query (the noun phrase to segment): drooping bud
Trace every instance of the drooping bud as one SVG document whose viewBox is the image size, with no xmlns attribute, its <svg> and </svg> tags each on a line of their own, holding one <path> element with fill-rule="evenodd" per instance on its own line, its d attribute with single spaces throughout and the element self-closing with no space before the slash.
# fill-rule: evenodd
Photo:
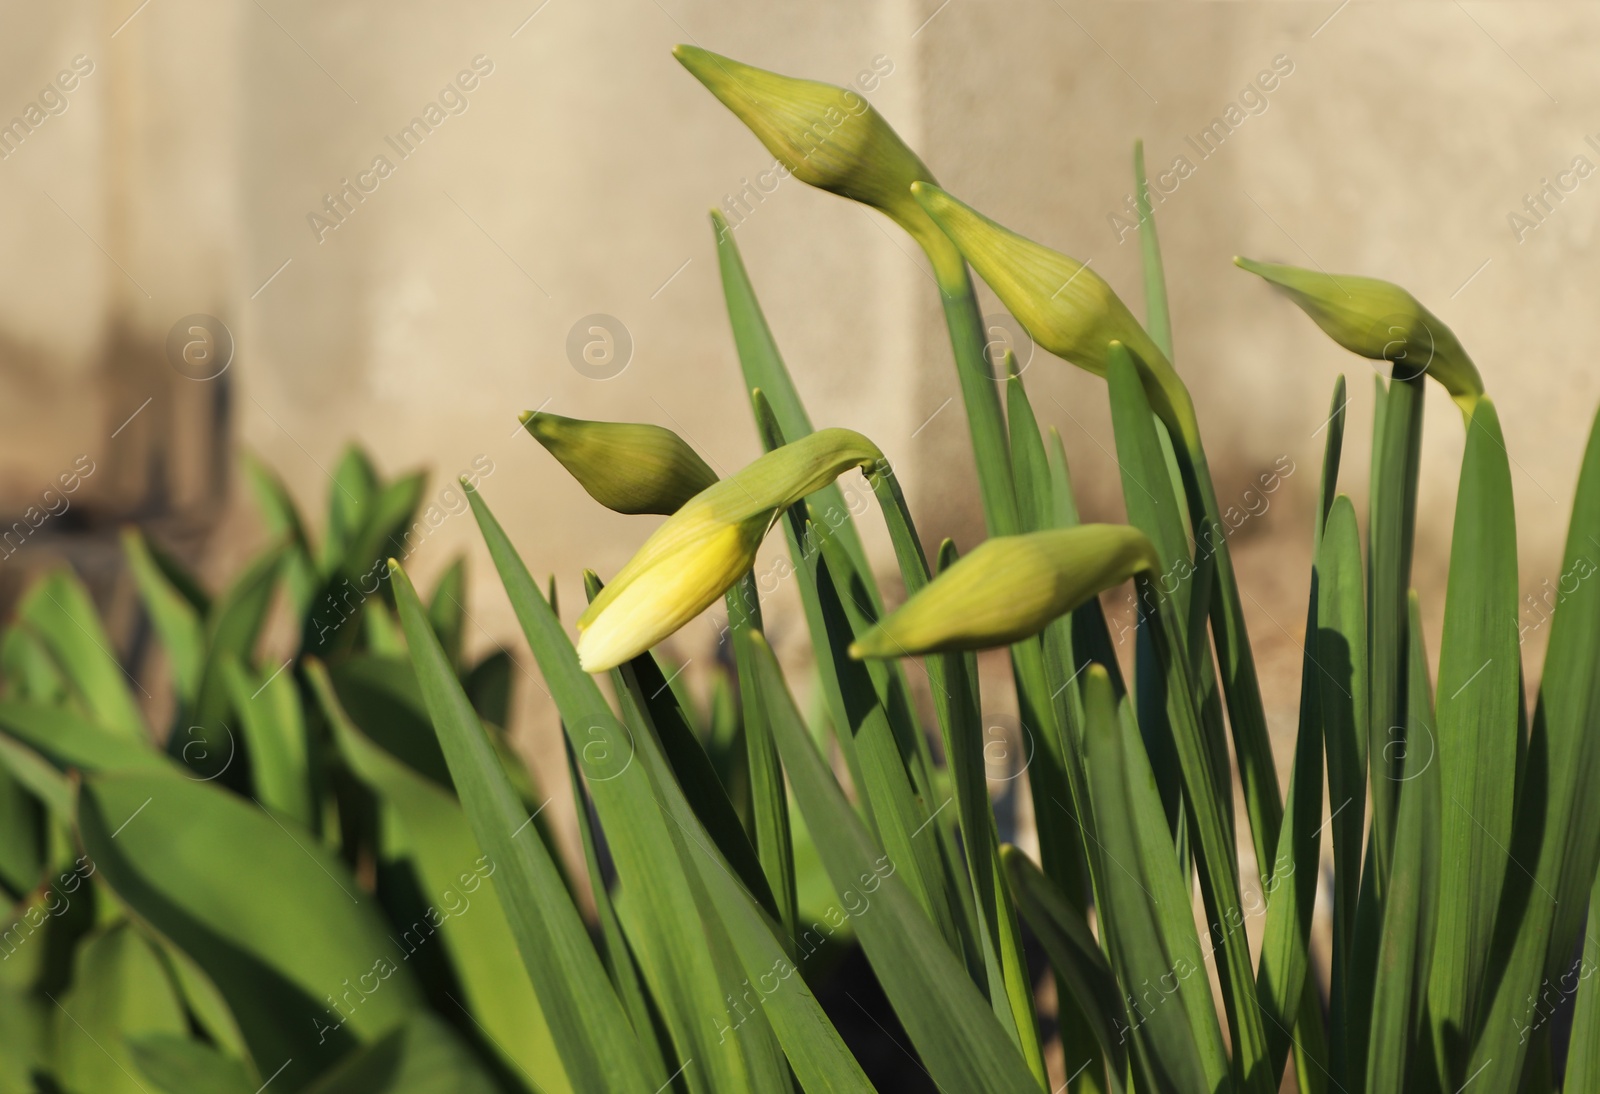
<svg viewBox="0 0 1600 1094">
<path fill-rule="evenodd" d="M 1105 376 L 1111 343 L 1120 341 L 1134 356 L 1153 407 L 1173 431 L 1188 437 L 1194 432 L 1190 397 L 1168 360 L 1110 286 L 1086 264 L 1034 242 L 999 225 L 936 186 L 921 181 L 911 187 L 913 195 L 1039 346 L 1098 376 Z"/>
<path fill-rule="evenodd" d="M 1329 273 L 1235 257 L 1235 264 L 1279 287 L 1336 343 L 1363 357 L 1394 362 L 1396 375 L 1406 377 L 1427 374 L 1440 382 L 1468 417 L 1485 390 L 1480 375 L 1454 333 L 1406 290 L 1390 282 L 1362 276 Z"/>
<path fill-rule="evenodd" d="M 664 522 L 587 608 L 577 622 L 580 633 L 577 653 L 586 672 L 605 672 L 647 650 L 698 616 L 753 566 L 760 543 L 780 514 L 789 506 L 826 485 L 851 468 L 868 467 L 883 459 L 882 452 L 865 437 L 848 429 L 824 429 L 767 453 L 734 475 L 701 491 Z"/>
<path fill-rule="evenodd" d="M 803 182 L 881 210 L 926 246 L 942 246 L 940 234 L 910 195 L 910 185 L 918 180 L 933 181 L 933 175 L 875 108 L 859 92 L 825 83 L 785 76 L 745 64 L 693 46 L 678 45 L 673 55 L 754 133 L 787 171 Z"/>
<path fill-rule="evenodd" d="M 991 538 L 955 563 L 850 647 L 851 656 L 858 659 L 901 657 L 936 652 L 975 650 L 1011 644 L 1042 631 L 1050 622 L 1140 572 L 1159 569 L 1159 559 L 1149 540 L 1137 529 L 1124 525 L 1092 524 L 1071 528 Z"/>
<path fill-rule="evenodd" d="M 541 412 L 526 412 L 519 417 L 527 431 L 545 447 L 598 503 L 619 513 L 669 515 L 719 478 L 692 448 L 674 432 L 652 424 L 587 421 Z"/>
</svg>

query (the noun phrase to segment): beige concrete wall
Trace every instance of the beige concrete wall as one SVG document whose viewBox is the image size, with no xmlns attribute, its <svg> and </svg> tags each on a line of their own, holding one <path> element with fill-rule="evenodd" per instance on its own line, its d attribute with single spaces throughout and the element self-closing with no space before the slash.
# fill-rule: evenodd
<svg viewBox="0 0 1600 1094">
<path fill-rule="evenodd" d="M 360 437 L 387 470 L 432 466 L 437 490 L 480 456 L 495 465 L 483 488 L 536 571 L 557 573 L 570 605 L 581 566 L 614 572 L 651 525 L 599 511 L 515 425 L 520 409 L 658 422 L 678 429 L 723 471 L 757 454 L 722 308 L 707 211 L 760 175 L 772 158 L 670 58 L 671 44 L 688 40 L 777 70 L 846 82 L 879 59 L 893 68 L 871 96 L 952 190 L 1018 230 L 1088 260 L 1139 309 L 1138 251 L 1108 220 L 1130 192 L 1130 142 L 1143 135 L 1154 174 L 1186 155 L 1192 169 L 1157 211 L 1172 287 L 1178 365 L 1194 388 L 1224 503 L 1286 458 L 1296 469 L 1267 512 L 1239 532 L 1239 554 L 1275 720 L 1292 722 L 1307 545 L 1306 517 L 1334 375 L 1353 382 L 1344 486 L 1364 502 L 1371 398 L 1368 365 L 1331 346 L 1298 311 L 1228 263 L 1234 252 L 1390 278 L 1408 286 L 1461 335 L 1500 405 L 1514 466 L 1526 591 L 1555 576 L 1579 454 L 1597 400 L 1593 238 L 1600 213 L 1600 177 L 1581 182 L 1538 227 L 1516 232 L 1506 217 L 1580 154 L 1599 167 L 1600 108 L 1593 65 L 1600 9 L 1588 4 L 1090 4 L 1027 0 L 740 5 L 703 0 L 556 0 L 468 6 L 283 0 L 217 5 L 188 0 L 85 2 L 5 13 L 0 43 L 0 121 L 23 109 L 74 55 L 92 57 L 96 71 L 0 168 L 0 483 L 14 506 L 84 450 L 105 459 L 107 503 L 148 488 L 150 453 L 200 501 L 218 435 L 205 431 L 211 391 L 164 368 L 163 339 L 181 315 L 219 314 L 237 337 L 232 424 L 319 511 L 342 443 Z M 735 236 L 814 418 L 868 431 L 900 465 L 928 542 L 949 533 L 968 546 L 981 534 L 957 390 L 932 284 L 910 243 L 882 218 L 788 180 L 754 206 Z M 1114 518 L 1119 510 L 1103 384 L 1039 353 L 1026 374 L 1042 421 L 1062 430 L 1088 512 Z M 1418 569 L 1436 648 L 1461 428 L 1455 411 L 1435 397 L 1427 414 Z M 425 579 L 464 549 L 473 556 L 477 641 L 511 640 L 515 626 L 467 517 L 452 516 L 415 555 Z M 586 377 L 568 360 L 568 333 L 594 312 L 616 317 L 633 343 L 627 368 L 608 380 Z M 385 141 L 421 115 L 476 60 L 485 74 L 408 158 Z M 382 155 L 392 169 L 332 229 L 307 220 Z M 1233 103 L 1257 108 L 1206 158 L 1187 143 Z M 235 501 L 213 567 L 226 570 L 250 547 L 254 526 Z M 708 656 L 715 630 L 696 626 L 670 645 L 677 657 Z M 1242 90 L 1278 57 L 1294 68 L 1259 100 Z M 152 403 L 123 435 L 108 436 L 148 391 Z M 799 621 L 780 612 L 773 629 L 794 648 Z"/>
</svg>

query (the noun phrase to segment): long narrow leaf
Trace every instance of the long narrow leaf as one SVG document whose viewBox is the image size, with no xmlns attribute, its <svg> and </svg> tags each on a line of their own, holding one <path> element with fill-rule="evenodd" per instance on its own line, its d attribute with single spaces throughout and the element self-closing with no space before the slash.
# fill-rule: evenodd
<svg viewBox="0 0 1600 1094">
<path fill-rule="evenodd" d="M 797 800 L 842 903 L 891 1002 L 935 1082 L 948 1090 L 1006 1092 L 1037 1089 L 1039 1084 L 956 958 L 951 954 L 899 875 L 901 864 L 881 851 L 862 825 L 811 742 L 769 648 L 759 635 L 750 639 L 761 675 L 774 735 Z"/>
<path fill-rule="evenodd" d="M 1091 665 L 1085 678 L 1087 784 L 1095 818 L 1095 851 L 1101 862 L 1100 915 L 1116 924 L 1112 957 L 1125 998 L 1126 1027 L 1117 1028 L 1119 1039 L 1131 1035 L 1142 1048 L 1141 1062 L 1153 1092 L 1218 1092 L 1228 1088 L 1228 1066 L 1205 972 L 1205 960 L 1193 927 L 1188 896 L 1137 730 L 1121 716 L 1105 670 Z"/>
<path fill-rule="evenodd" d="M 1270 1070 L 1262 1014 L 1256 1005 L 1254 967 L 1249 954 L 1240 889 L 1231 810 L 1219 795 L 1219 778 L 1212 766 L 1214 754 L 1205 741 L 1194 689 L 1181 649 L 1173 638 L 1181 629 L 1172 603 L 1155 589 L 1151 578 L 1142 574 L 1135 582 L 1142 603 L 1157 603 L 1156 612 L 1147 613 L 1143 621 L 1155 642 L 1158 662 L 1168 679 L 1169 712 L 1195 828 L 1196 865 L 1202 894 L 1211 925 L 1214 951 L 1221 951 L 1216 963 L 1235 1051 L 1234 1072 L 1242 1089 L 1268 1091 L 1275 1085 Z"/>
<path fill-rule="evenodd" d="M 1150 195 L 1145 169 L 1143 141 L 1136 140 L 1134 148 L 1134 168 L 1135 194 L 1147 316 L 1144 325 L 1152 340 L 1170 360 L 1174 355 L 1163 264 L 1151 206 Z"/>
<path fill-rule="evenodd" d="M 313 660 L 306 671 L 338 746 L 350 768 L 390 805 L 387 816 L 404 831 L 407 852 L 428 905 L 421 919 L 401 926 L 400 943 L 407 961 L 429 942 L 447 952 L 464 996 L 463 1007 L 481 1024 L 492 1046 L 540 1090 L 571 1090 L 539 1000 L 527 976 L 505 968 L 505 957 L 516 948 L 515 938 L 494 885 L 485 885 L 499 869 L 480 849 L 461 806 L 448 791 L 427 780 L 371 741 L 341 707 L 325 668 Z"/>
<path fill-rule="evenodd" d="M 1342 494 L 1334 502 L 1324 531 L 1318 557 L 1318 591 L 1316 648 L 1317 684 L 1328 759 L 1329 806 L 1334 848 L 1335 876 L 1334 943 L 1333 947 L 1335 1007 L 1343 1006 L 1360 887 L 1367 780 L 1367 694 L 1365 594 L 1361 570 L 1360 546 L 1353 505 Z M 1365 1022 L 1365 1011 L 1350 1016 L 1353 1021 Z"/>
<path fill-rule="evenodd" d="M 1600 969 L 1600 878 L 1590 892 L 1586 932 L 1572 1024 L 1566 1078 L 1566 1090 L 1583 1091 L 1600 1088 L 1600 978 L 1592 974 L 1586 979 L 1582 978 L 1581 971 Z"/>
<path fill-rule="evenodd" d="M 1322 688 L 1332 685 L 1321 680 L 1318 603 L 1321 585 L 1321 566 L 1313 569 L 1306 635 L 1307 649 L 1303 662 L 1300 719 L 1284 824 L 1280 831 L 1277 858 L 1261 870 L 1262 884 L 1269 890 L 1257 984 L 1258 1000 L 1268 1020 L 1265 1025 L 1271 1056 L 1271 1076 L 1280 1077 L 1293 1039 L 1292 1033 L 1308 992 L 1309 944 L 1320 861 L 1323 766 L 1323 717 L 1318 707 Z"/>
<path fill-rule="evenodd" d="M 1437 1054 L 1447 1065 L 1444 1077 L 1457 1085 L 1468 1078 L 1463 1069 L 1480 1006 L 1488 1007 L 1482 987 L 1512 834 L 1520 697 L 1516 529 L 1508 458 L 1493 404 L 1486 398 L 1479 401 L 1470 421 L 1458 495 L 1439 669 L 1437 714 L 1440 774 L 1443 789 L 1438 940 L 1428 994 Z"/>
<path fill-rule="evenodd" d="M 1371 679 L 1369 723 L 1372 731 L 1387 738 L 1403 735 L 1408 706 L 1404 690 L 1407 678 L 1407 591 L 1410 587 L 1426 376 L 1395 376 L 1377 405 L 1381 423 L 1375 423 L 1374 463 L 1369 534 L 1370 571 L 1369 648 Z M 1380 874 L 1387 874 L 1388 848 L 1392 840 L 1394 774 L 1374 783 L 1373 812 Z"/>
<path fill-rule="evenodd" d="M 750 791 L 750 809 L 757 854 L 779 911 L 779 918 L 792 944 L 798 918 L 798 901 L 788 800 L 781 766 L 772 737 L 748 645 L 749 632 L 760 627 L 759 601 L 754 577 L 748 574 L 728 595 L 729 619 L 742 700 L 742 713 Z"/>
<path fill-rule="evenodd" d="M 55 1077 L 67 1089 L 109 1094 L 144 1094 L 142 1085 L 134 1076 L 135 1060 L 127 1039 L 155 1034 L 177 1035 L 186 1031 L 187 1021 L 174 986 L 162 967 L 157 952 L 131 924 L 123 922 L 96 931 L 76 949 L 71 990 L 56 1000 L 55 1024 L 59 1067 Z"/>
<path fill-rule="evenodd" d="M 315 831 L 320 820 L 313 797 L 307 732 L 299 691 L 292 671 L 282 666 L 271 671 L 265 680 L 259 680 L 236 659 L 229 659 L 224 670 L 233 707 L 238 713 L 238 730 L 249 756 L 253 785 L 258 799 L 284 816 L 291 817 L 309 829 Z"/>
<path fill-rule="evenodd" d="M 152 624 L 167 652 L 176 691 L 181 703 L 194 703 L 199 687 L 204 653 L 203 621 L 201 612 L 168 578 L 142 534 L 135 527 L 123 531 L 122 541 L 129 568 Z"/>
<path fill-rule="evenodd" d="M 673 777 L 699 819 L 730 866 L 737 872 L 744 884 L 775 917 L 779 910 L 757 854 L 703 747 L 653 654 L 646 652 L 617 670 L 615 681 L 629 692 L 636 708 L 647 720 L 665 755 Z M 590 597 L 597 595 L 601 585 L 591 572 L 584 575 Z"/>
<path fill-rule="evenodd" d="M 660 1047 L 653 1035 L 654 1021 L 636 963 L 625 939 L 600 862 L 589 799 L 570 740 L 564 737 L 563 742 L 585 861 L 600 928 L 602 956 L 614 987 L 636 1031 L 644 1031 L 639 1038 L 640 1050 L 652 1070 L 662 1074 L 668 1073 Z"/>
<path fill-rule="evenodd" d="M 505 776 L 405 574 L 395 566 L 390 578 L 424 695 L 474 837 L 497 869 L 496 890 L 574 1089 L 589 1091 L 654 1089 L 663 1077 L 649 1072 L 633 1031 L 543 842 L 526 830 L 529 821 Z"/>
<path fill-rule="evenodd" d="M 1119 1036 L 1113 1016 L 1125 1012 L 1123 998 L 1108 962 L 1081 912 L 1071 906 L 1043 873 L 1017 847 L 1006 845 L 1000 855 L 1011 892 L 1029 926 L 1049 954 L 1063 989 L 1071 993 L 1094 1035 L 1106 1060 L 1110 1061 L 1109 1076 L 1112 1090 L 1122 1091 L 1129 1047 L 1124 1034 Z"/>
<path fill-rule="evenodd" d="M 286 1067 L 280 1081 L 296 1089 L 335 1063 L 342 1053 L 377 1036 L 422 1006 L 421 993 L 374 902 L 362 898 L 348 869 L 305 831 L 216 786 L 168 771 L 93 774 L 84 780 L 78 795 L 77 830 L 98 882 L 194 960 L 222 993 L 260 1067 Z M 248 848 L 249 870 L 218 868 L 238 858 L 241 848 Z"/>
<path fill-rule="evenodd" d="M 1512 849 L 1517 861 L 1532 870 L 1532 884 L 1507 884 L 1497 926 L 1496 951 L 1508 954 L 1474 1054 L 1474 1070 L 1481 1061 L 1489 1089 L 1509 1085 L 1519 1072 L 1531 1030 L 1547 1029 L 1553 1016 L 1550 998 L 1569 994 L 1573 976 L 1570 960 L 1583 928 L 1583 902 L 1600 859 L 1600 825 L 1594 824 L 1590 796 L 1600 779 L 1600 734 L 1594 732 L 1600 710 L 1600 584 L 1592 580 L 1600 563 L 1600 421 L 1598 417 L 1588 442 L 1566 544 L 1557 605 L 1517 806 L 1516 837 Z"/>
<path fill-rule="evenodd" d="M 714 1038 L 715 1022 L 725 1013 L 723 984 L 736 979 L 737 959 L 690 859 L 689 838 L 671 808 L 673 793 L 650 764 L 633 763 L 637 751 L 657 747 L 644 726 L 626 727 L 609 709 L 594 680 L 583 672 L 570 639 L 478 492 L 468 489 L 468 497 L 514 611 L 563 717 L 563 725 L 585 769 L 625 893 L 638 895 L 638 901 L 618 908 L 681 1059 L 697 1061 L 684 1074 L 691 1091 L 766 1082 L 783 1084 L 783 1076 L 772 1074 L 771 1029 L 760 1021 L 740 1039 Z M 408 626 L 408 642 L 417 643 Z"/>
<path fill-rule="evenodd" d="M 766 396 L 784 436 L 792 441 L 815 431 L 775 342 L 748 275 L 731 230 L 721 212 L 711 212 L 724 296 L 746 390 L 760 389 Z M 840 536 L 856 563 L 875 605 L 882 607 L 868 561 L 843 492 L 837 484 L 829 484 L 814 496 L 817 506 L 826 514 L 836 514 Z"/>
<path fill-rule="evenodd" d="M 145 739 L 144 721 L 129 686 L 138 687 L 119 662 L 83 583 L 68 571 L 57 570 L 39 579 L 23 597 L 17 608 L 17 620 L 41 640 L 92 716 L 112 731 L 137 740 Z"/>
<path fill-rule="evenodd" d="M 1017 919 L 999 855 L 999 836 L 988 792 L 976 672 L 965 655 L 946 655 L 927 659 L 925 664 L 943 738 L 965 857 L 974 892 L 979 947 L 984 965 L 984 983 L 996 1015 L 1039 1075 L 1043 1071 L 1043 1061 L 1034 1020 L 1033 1000 Z M 897 557 L 908 596 L 919 592 L 930 580 L 927 560 L 900 487 L 890 467 L 875 468 L 871 478 Z M 1048 476 L 1043 484 L 1048 502 Z"/>
<path fill-rule="evenodd" d="M 1382 932 L 1366 1048 L 1366 1089 L 1374 1093 L 1405 1089 L 1410 1068 L 1431 1068 L 1424 1010 L 1432 956 L 1437 900 L 1441 814 L 1440 766 L 1434 744 L 1432 697 L 1416 593 L 1411 591 L 1409 614 L 1409 633 L 1408 729 L 1396 830 L 1395 854 L 1384 908 Z M 1488 1084 L 1484 1090 L 1505 1089 L 1499 1084 Z M 1416 1058 L 1420 1034 L 1424 1051 Z"/>
</svg>

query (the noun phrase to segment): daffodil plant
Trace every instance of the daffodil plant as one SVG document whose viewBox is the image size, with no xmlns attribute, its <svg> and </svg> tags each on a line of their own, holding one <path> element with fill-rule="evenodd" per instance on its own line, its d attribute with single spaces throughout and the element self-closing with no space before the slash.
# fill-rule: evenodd
<svg viewBox="0 0 1600 1094">
<path fill-rule="evenodd" d="M 153 542 L 129 533 L 129 566 L 172 671 L 176 711 L 160 748 L 80 584 L 56 574 L 29 593 L 0 646 L 0 883 L 18 909 L 0 937 L 0 1090 L 224 1092 L 736 1092 L 899 1090 L 909 1064 L 946 1092 L 1210 1092 L 1339 1091 L 1600 1090 L 1600 909 L 1591 907 L 1600 855 L 1600 583 L 1600 428 L 1584 453 L 1542 677 L 1523 673 L 1510 456 L 1481 374 L 1451 330 L 1407 291 L 1385 281 L 1240 259 L 1346 350 L 1380 363 L 1367 521 L 1340 485 L 1347 393 L 1335 382 L 1312 523 L 1298 718 L 1269 735 L 1232 559 L 1193 401 L 1175 357 L 1155 223 L 1141 201 L 1144 321 L 1087 265 L 1002 227 L 939 187 L 925 164 L 858 92 L 774 74 L 685 45 L 676 56 L 799 180 L 882 211 L 925 250 L 945 305 L 990 535 L 966 552 L 923 544 L 888 452 L 864 434 L 812 421 L 773 339 L 730 231 L 712 214 L 722 286 L 761 456 L 721 479 L 683 438 L 660 426 L 524 414 L 525 429 L 603 507 L 640 517 L 636 553 L 615 574 L 584 573 L 585 607 L 563 606 L 526 566 L 548 543 L 511 544 L 478 480 L 461 486 L 558 718 L 533 731 L 561 735 L 584 869 L 569 872 L 547 827 L 551 803 L 509 753 L 504 732 L 512 655 L 463 660 L 464 570 L 451 568 L 425 605 L 396 554 L 422 494 L 419 479 L 383 486 L 363 460 L 347 460 L 330 513 L 328 543 L 316 550 L 281 486 L 255 473 L 277 545 L 215 600 Z M 1040 347 L 1106 381 L 1127 523 L 1084 521 L 1059 435 L 1039 422 L 1013 361 L 998 379 L 985 355 L 969 268 L 985 281 Z M 1437 662 L 1431 661 L 1412 575 L 1422 411 L 1431 376 L 1461 408 L 1465 435 Z M 984 710 L 977 652 L 1010 657 L 1024 759 L 999 772 Z M 332 635 L 306 625 L 320 597 L 365 572 L 382 579 Z M 278 586 L 305 639 L 286 663 L 255 650 Z M 770 539 L 804 618 L 776 620 L 754 567 Z M 1132 654 L 1120 656 L 1099 599 L 1132 583 L 1138 623 Z M 857 948 L 899 1026 L 891 1031 L 839 980 Z M 1032 805 L 1013 846 L 989 790 L 998 774 Z M 714 660 L 684 628 L 723 599 L 728 611 Z M 709 668 L 709 714 L 683 688 L 685 654 Z M 868 554 L 859 521 L 882 521 L 894 558 Z M 801 708 L 768 632 L 804 667 Z M 1311 929 L 1318 905 L 1332 909 L 1328 945 Z M 1273 750 L 1294 731 L 1285 786 Z M 880 1034 L 899 1046 L 888 1058 L 860 1047 Z M 1279 306 L 1255 281 L 1239 278 L 1236 291 Z"/>
</svg>

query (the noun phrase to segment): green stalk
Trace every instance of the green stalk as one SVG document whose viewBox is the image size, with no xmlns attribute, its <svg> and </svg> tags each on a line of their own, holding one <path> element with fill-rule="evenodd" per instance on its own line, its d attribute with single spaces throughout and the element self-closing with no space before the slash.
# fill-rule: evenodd
<svg viewBox="0 0 1600 1094">
<path fill-rule="evenodd" d="M 1184 408 L 1189 423 L 1179 451 L 1192 518 L 1197 527 L 1197 554 L 1209 549 L 1215 562 L 1210 607 L 1211 623 L 1238 766 L 1257 862 L 1273 862 L 1283 815 L 1282 800 L 1251 647 L 1245 625 L 1239 588 L 1227 543 L 1227 533 L 1191 405 Z"/>
<path fill-rule="evenodd" d="M 798 914 L 797 894 L 788 806 L 781 767 L 763 702 L 756 692 L 757 684 L 748 644 L 750 633 L 762 629 L 758 592 L 753 575 L 747 574 L 726 596 L 730 630 L 735 654 L 745 727 L 745 740 L 748 759 L 753 835 L 758 859 L 774 898 L 785 935 L 785 948 L 792 953 Z"/>
<path fill-rule="evenodd" d="M 1159 659 L 1169 681 L 1168 691 L 1171 720 L 1195 827 L 1196 857 L 1201 888 L 1216 948 L 1221 951 L 1216 963 L 1234 1047 L 1234 1069 L 1239 1089 L 1269 1094 L 1278 1084 L 1270 1073 L 1270 1054 L 1256 997 L 1255 976 L 1245 932 L 1230 803 L 1222 801 L 1195 701 L 1196 692 L 1176 635 L 1183 633 L 1172 599 L 1162 595 L 1157 581 L 1142 573 L 1135 581 Z"/>
<path fill-rule="evenodd" d="M 1059 685 L 1051 683 L 1042 637 L 1031 637 L 1011 647 L 1013 673 L 1022 723 L 1038 732 L 1045 745 L 1028 771 L 1034 803 L 1064 802 L 1070 790 L 1065 768 L 1073 760 L 1063 719 L 1054 701 Z M 1047 453 L 1021 378 L 1014 374 L 1007 382 L 1009 440 L 1021 532 L 1042 531 L 1055 524 L 1055 507 Z M 1046 873 L 1081 911 L 1087 887 L 1087 868 L 1082 837 L 1074 813 L 1045 806 L 1034 810 L 1039 833 L 1041 859 Z M 1007 354 L 1008 372 L 1015 372 L 1014 358 Z"/>
<path fill-rule="evenodd" d="M 987 529 L 990 535 L 1012 534 L 1018 530 L 1017 506 L 1006 439 L 1006 429 L 992 367 L 985 353 L 987 338 L 972 282 L 964 260 L 948 239 L 921 240 L 933 266 L 943 307 L 971 435 Z"/>
<path fill-rule="evenodd" d="M 1017 918 L 1000 859 L 998 832 L 987 791 L 976 680 L 969 655 L 952 654 L 926 658 L 925 662 L 934 699 L 956 802 L 959 828 L 975 893 L 980 943 L 991 1004 L 1006 1031 L 1018 1045 L 1035 1076 L 1047 1086 L 1047 1078 L 1036 1026 L 1032 994 Z M 910 512 L 891 468 L 884 463 L 869 476 L 893 544 L 909 598 L 931 580 L 927 564 Z"/>
<path fill-rule="evenodd" d="M 783 437 L 792 442 L 814 432 L 814 427 L 768 325 L 729 225 L 719 211 L 711 214 L 727 311 L 746 391 L 761 390 Z M 849 507 L 838 484 L 832 482 L 813 495 L 814 504 L 826 514 L 838 514 L 835 531 L 856 563 L 873 606 L 881 607 L 881 599 Z"/>
<path fill-rule="evenodd" d="M 1433 748 L 1424 749 L 1419 746 L 1405 749 L 1403 785 L 1398 810 L 1393 881 L 1383 911 L 1376 966 L 1386 973 L 1373 979 L 1369 1027 L 1363 1036 L 1353 1030 L 1350 1040 L 1360 1053 L 1346 1067 L 1359 1073 L 1361 1055 L 1366 1056 L 1366 1090 L 1373 1092 L 1402 1089 L 1408 1073 L 1431 1071 L 1426 1010 L 1436 918 L 1441 816 L 1440 771 Z M 1416 591 L 1409 591 L 1409 726 L 1433 738 L 1433 700 L 1423 648 Z M 1504 1089 L 1515 1084 L 1490 1082 L 1484 1090 Z"/>
<path fill-rule="evenodd" d="M 1426 376 L 1396 377 L 1389 384 L 1382 419 L 1382 449 L 1379 472 L 1374 481 L 1369 533 L 1371 600 L 1369 623 L 1370 705 L 1369 728 L 1373 746 L 1368 749 L 1371 768 L 1373 824 L 1380 880 L 1387 877 L 1393 840 L 1397 777 L 1386 757 L 1404 753 L 1385 746 L 1406 728 L 1408 631 L 1407 620 Z"/>
<path fill-rule="evenodd" d="M 1067 743 L 1069 708 L 1055 703 L 1061 685 L 1052 679 L 1043 635 L 1020 643 L 1012 649 L 1014 679 L 1023 723 L 1041 731 L 1045 747 L 1037 748 L 1028 772 L 1034 802 L 1046 804 L 1034 813 L 1040 837 L 1040 853 L 1047 872 L 1079 913 L 1085 912 L 1089 878 L 1088 850 L 1077 819 L 1082 810 L 1067 810 L 1065 803 L 1073 798 L 1067 767 L 1077 761 Z M 1019 510 L 1019 531 L 1043 531 L 1057 524 L 1057 507 L 1048 454 L 1012 354 L 1006 353 L 1007 416 L 1014 486 Z M 1076 998 L 1067 991 L 1063 970 L 1056 969 L 1057 985 L 1061 988 L 1058 1021 L 1063 1044 L 1089 1044 L 1093 1029 Z M 1074 1092 L 1105 1090 L 1099 1058 L 1094 1056 L 1071 1084 Z"/>
<path fill-rule="evenodd" d="M 1306 618 L 1298 729 L 1284 823 L 1280 830 L 1277 858 L 1260 873 L 1264 885 L 1280 892 L 1268 902 L 1257 980 L 1259 1002 L 1269 1018 L 1267 1034 L 1271 1048 L 1271 1075 L 1280 1077 L 1292 1043 L 1298 1055 L 1297 1076 L 1302 1092 L 1324 1089 L 1325 1068 L 1327 1054 L 1324 1044 L 1320 996 L 1310 966 L 1309 938 L 1320 864 L 1320 830 L 1323 806 L 1324 728 L 1322 709 L 1323 665 L 1319 649 L 1319 608 L 1322 576 L 1321 554 L 1327 521 L 1334 508 L 1345 421 L 1345 383 L 1342 375 L 1335 385 L 1313 529 L 1313 561 Z M 1354 538 L 1354 516 L 1346 497 L 1337 503 L 1347 510 Z"/>
</svg>

